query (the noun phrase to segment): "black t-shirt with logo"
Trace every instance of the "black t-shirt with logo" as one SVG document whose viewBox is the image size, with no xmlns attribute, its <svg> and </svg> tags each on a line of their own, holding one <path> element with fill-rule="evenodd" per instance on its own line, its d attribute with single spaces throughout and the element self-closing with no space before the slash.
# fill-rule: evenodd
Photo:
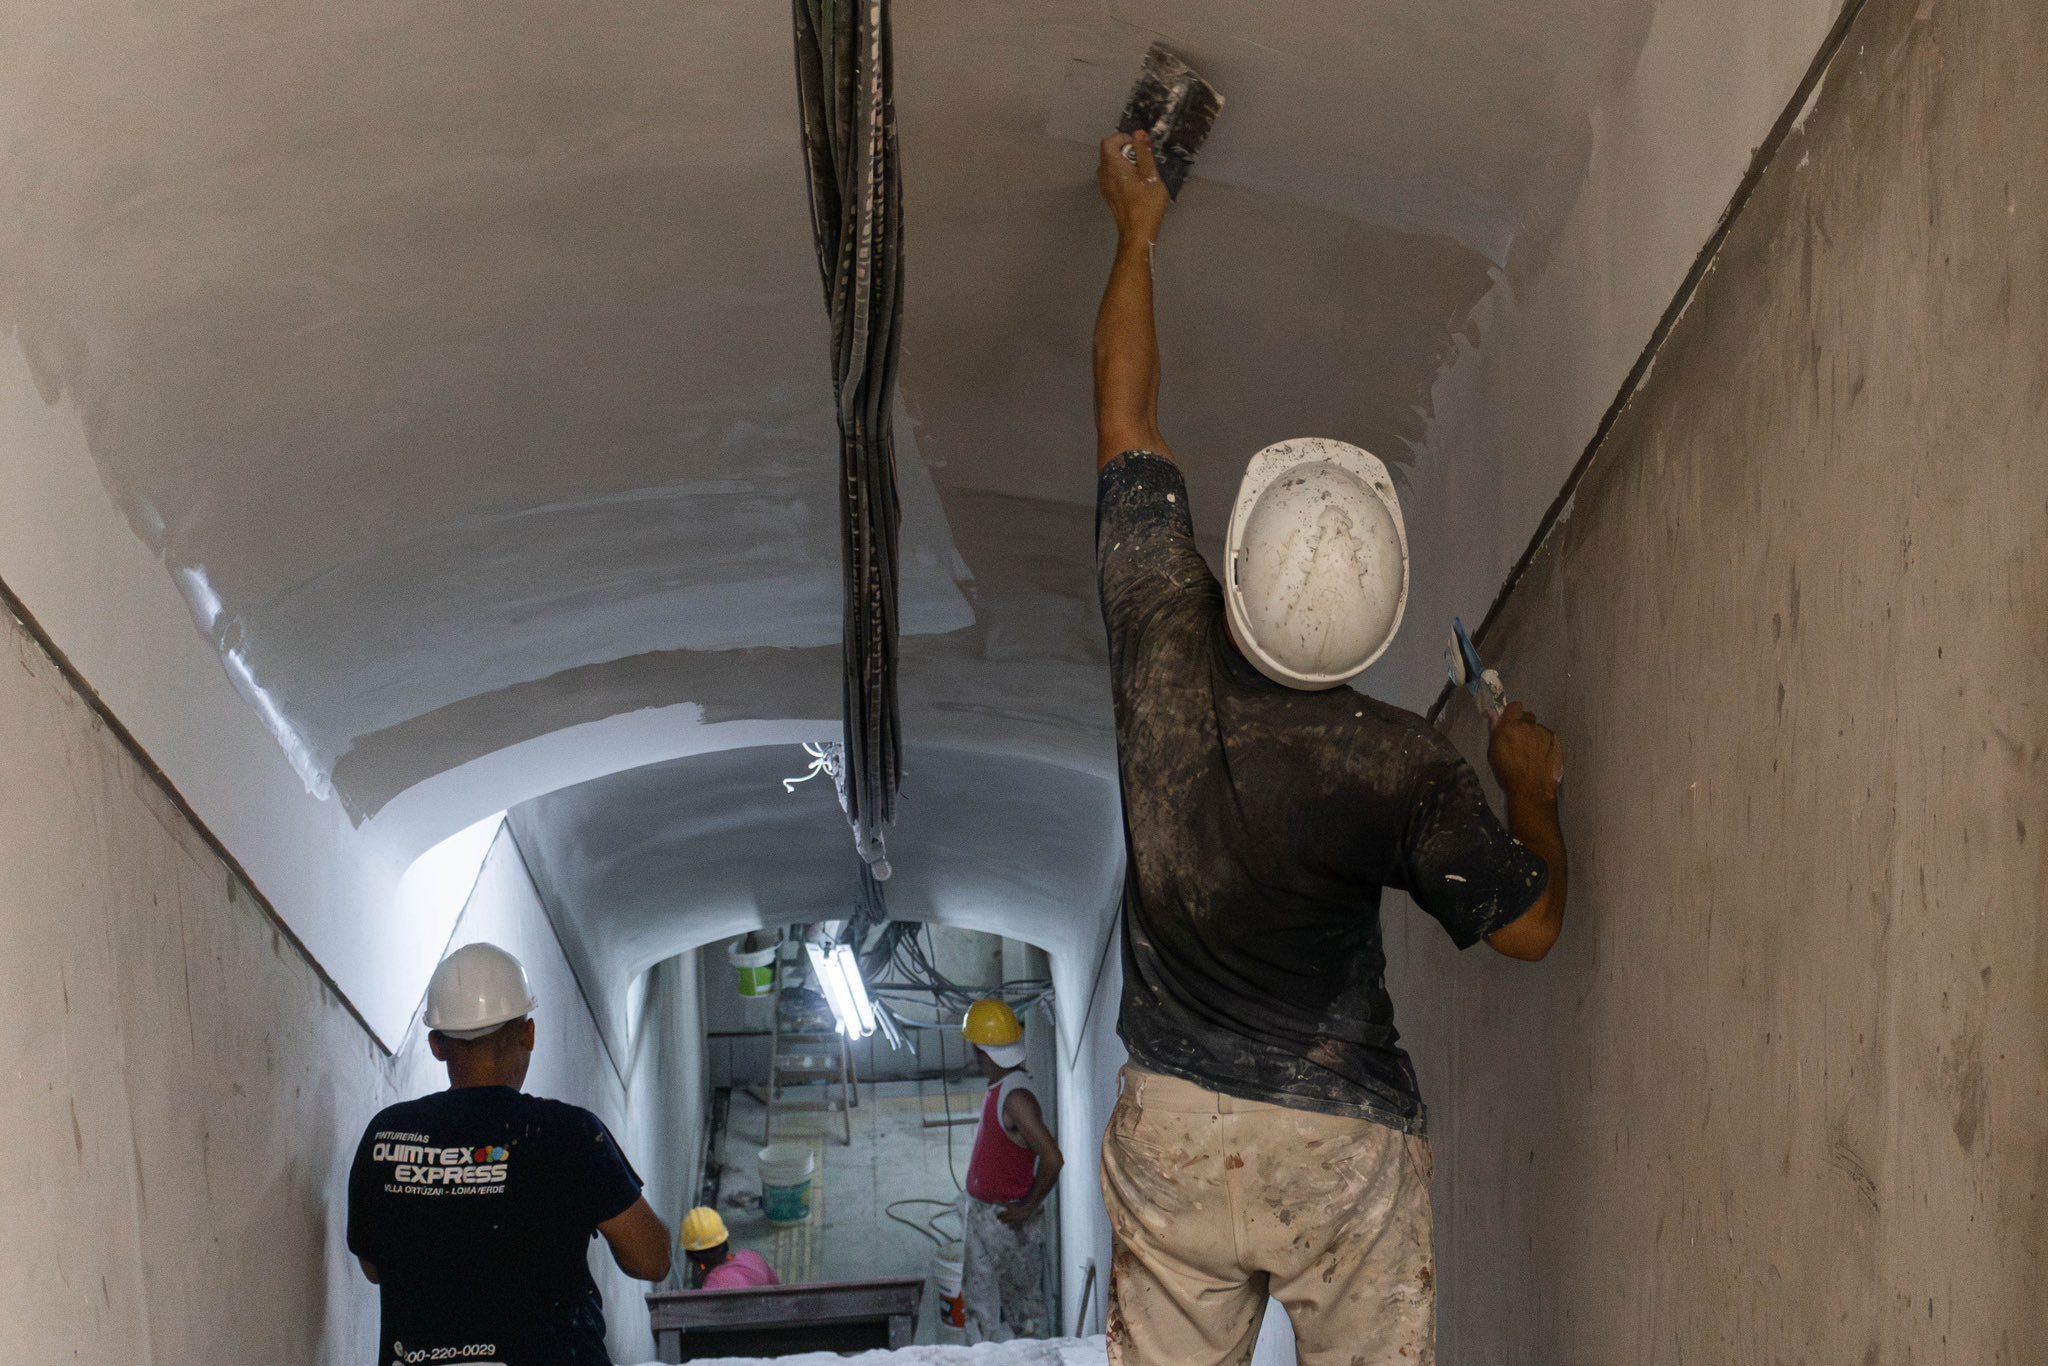
<svg viewBox="0 0 2048 1366">
<path fill-rule="evenodd" d="M 1237 1097 L 1371 1120 L 1420 1133 L 1425 1117 L 1411 1061 L 1397 1043 L 1380 928 L 1381 888 L 1402 889 L 1463 948 L 1519 918 L 1542 894 L 1548 868 L 1500 827 L 1469 764 L 1424 718 L 1341 687 L 1313 693 L 1290 689 L 1260 675 L 1229 639 L 1221 586 L 1196 548 L 1183 476 L 1169 460 L 1131 452 L 1105 466 L 1098 485 L 1098 571 L 1109 642 L 1128 854 L 1124 919 L 1124 990 L 1119 1031 L 1137 1064 Z"/>
<path fill-rule="evenodd" d="M 496 1086 L 454 1089 L 388 1107 L 370 1122 L 358 1147 L 350 1175 L 347 1239 L 350 1250 L 376 1267 L 381 1280 L 381 1333 L 376 1366 L 442 1362 L 471 1366 L 609 1366 L 600 1294 L 590 1274 L 587 1250 L 599 1224 L 627 1211 L 639 1197 L 642 1183 L 601 1119 L 578 1107 Z"/>
</svg>

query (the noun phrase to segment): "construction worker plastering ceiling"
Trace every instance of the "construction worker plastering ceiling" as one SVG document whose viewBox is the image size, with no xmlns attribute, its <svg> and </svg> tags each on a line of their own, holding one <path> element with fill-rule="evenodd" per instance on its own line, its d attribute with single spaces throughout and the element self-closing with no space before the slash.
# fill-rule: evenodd
<svg viewBox="0 0 2048 1366">
<path fill-rule="evenodd" d="M 1026 1062 L 1023 1025 L 1009 1006 L 996 999 L 983 999 L 971 1005 L 961 1029 L 988 1084 L 961 1202 L 962 1240 L 962 1292 L 967 1343 L 997 1341 L 999 1323 L 1017 1338 L 1044 1338 L 1051 1328 L 1044 1286 L 1047 1222 L 1042 1209 L 1063 1167 L 1063 1157 L 1046 1122 Z"/>
<path fill-rule="evenodd" d="M 1414 1366 L 1434 1359 L 1434 1270 L 1425 1113 L 1384 985 L 1379 906 L 1382 887 L 1402 889 L 1463 948 L 1483 940 L 1511 958 L 1540 960 L 1562 928 L 1567 866 L 1556 801 L 1563 770 L 1559 740 L 1516 704 L 1493 727 L 1488 758 L 1507 796 L 1508 830 L 1492 815 L 1473 770 L 1425 719 L 1343 687 L 1383 653 L 1402 619 L 1409 566 L 1399 505 L 1381 462 L 1344 442 L 1310 439 L 1274 445 L 1251 459 L 1229 523 L 1224 584 L 1197 552 L 1185 483 L 1157 423 L 1159 360 L 1152 308 L 1152 251 L 1170 203 L 1144 135 L 1104 140 L 1098 177 L 1120 237 L 1095 336 L 1099 587 L 1108 630 L 1128 850 L 1120 1033 L 1131 1054 L 1101 1154 L 1104 1195 L 1115 1236 L 1109 1338 L 1112 1362 L 1172 1366 L 1248 1361 L 1270 1295 L 1287 1306 L 1304 1366 Z"/>
<path fill-rule="evenodd" d="M 780 1284 L 779 1278 L 761 1253 L 750 1250 L 735 1251 L 731 1248 L 728 1228 L 716 1210 L 705 1205 L 692 1209 L 684 1219 L 680 1239 L 689 1264 L 690 1288 L 712 1290 L 753 1288 Z"/>
<path fill-rule="evenodd" d="M 642 1182 L 599 1117 L 579 1107 L 521 1093 L 535 1044 L 534 999 L 519 959 L 495 946 L 479 942 L 454 951 L 438 966 L 429 984 L 425 1015 L 431 1051 L 448 1067 L 449 1090 L 386 1107 L 367 1126 L 350 1169 L 347 1244 L 381 1294 L 380 1361 L 487 1362 L 510 1366 L 609 1366 L 601 1296 L 588 1268 L 588 1244 L 601 1233 L 621 1270 L 640 1281 L 662 1281 L 671 1267 L 668 1231 L 641 1194 Z"/>
</svg>

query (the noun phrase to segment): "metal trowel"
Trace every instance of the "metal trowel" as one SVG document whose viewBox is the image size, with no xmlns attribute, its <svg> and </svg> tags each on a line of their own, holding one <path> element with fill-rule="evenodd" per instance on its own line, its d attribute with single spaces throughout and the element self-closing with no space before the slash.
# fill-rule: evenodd
<svg viewBox="0 0 2048 1366">
<path fill-rule="evenodd" d="M 1224 103 L 1223 97 L 1178 55 L 1156 43 L 1147 52 L 1141 74 L 1128 99 L 1118 124 L 1120 133 L 1146 132 L 1149 136 L 1162 181 L 1175 200 L 1190 172 L 1197 153 L 1209 134 Z"/>
<path fill-rule="evenodd" d="M 1453 631 L 1446 647 L 1447 673 L 1452 684 L 1468 691 L 1491 723 L 1498 723 L 1505 707 L 1504 689 L 1498 673 L 1484 667 L 1482 660 L 1460 619 L 1454 617 Z"/>
</svg>

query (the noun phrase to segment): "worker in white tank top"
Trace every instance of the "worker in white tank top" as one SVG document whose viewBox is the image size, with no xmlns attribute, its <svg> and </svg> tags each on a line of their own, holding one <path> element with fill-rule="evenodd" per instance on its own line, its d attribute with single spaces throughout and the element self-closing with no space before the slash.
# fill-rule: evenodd
<svg viewBox="0 0 2048 1366">
<path fill-rule="evenodd" d="M 968 1343 L 998 1340 L 999 1324 L 1016 1337 L 1046 1337 L 1050 1332 L 1044 1272 L 1047 1221 L 1042 1208 L 1056 1184 L 1063 1160 L 1026 1069 L 1022 1025 L 1008 1006 L 992 998 L 974 1003 L 962 1028 L 988 1084 L 961 1204 L 963 1232 L 962 1294 Z"/>
</svg>

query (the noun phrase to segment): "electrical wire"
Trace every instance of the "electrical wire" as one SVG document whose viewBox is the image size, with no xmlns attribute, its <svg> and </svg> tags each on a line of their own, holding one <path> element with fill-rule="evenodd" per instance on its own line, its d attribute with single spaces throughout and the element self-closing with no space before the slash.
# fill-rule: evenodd
<svg viewBox="0 0 2048 1366">
<path fill-rule="evenodd" d="M 845 573 L 843 711 L 847 811 L 864 864 L 886 868 L 881 830 L 893 819 L 903 757 L 897 689 L 899 522 L 892 415 L 903 311 L 903 205 L 893 93 L 893 59 L 889 0 L 794 0 L 794 12 L 800 120 L 814 233 L 831 330 L 833 382 L 839 430 L 842 560 Z"/>
<path fill-rule="evenodd" d="M 959 1177 L 955 1160 L 953 1136 L 954 1130 L 953 1118 L 950 1104 L 951 1094 L 951 1081 L 946 1064 L 946 1034 L 942 1031 L 939 1036 L 940 1057 L 939 1080 L 946 1122 L 946 1144 L 949 1173 L 957 1190 L 964 1194 L 964 1185 Z"/>
<path fill-rule="evenodd" d="M 927 1197 L 914 1197 L 894 1201 L 885 1207 L 885 1214 L 890 1218 L 911 1228 L 932 1241 L 942 1249 L 950 1243 L 958 1241 L 957 1235 L 945 1235 L 937 1229 L 939 1221 L 950 1216 L 957 1219 L 959 1212 L 957 1202 Z M 920 1205 L 938 1206 L 939 1210 L 923 1223 L 895 1213 L 899 1206 Z"/>
<path fill-rule="evenodd" d="M 1051 995 L 1052 981 L 1042 978 L 1007 981 L 993 990 L 967 987 L 952 980 L 937 967 L 930 925 L 891 920 L 884 886 L 874 867 L 861 866 L 859 895 L 837 942 L 851 946 L 865 984 L 876 1001 L 894 987 L 905 987 L 930 1000 L 941 1016 L 962 1017 L 975 1000 L 993 996 L 1022 1011 L 1038 1004 Z M 898 1010 L 890 1012 L 893 1020 L 909 1024 L 923 1023 Z M 911 993 L 899 988 L 894 994 L 901 996 Z M 890 982 L 892 972 L 901 983 Z"/>
<path fill-rule="evenodd" d="M 897 936 L 894 966 L 903 978 L 925 989 L 941 1012 L 960 1019 L 975 1000 L 991 997 L 1003 1000 L 1015 1009 L 1031 1007 L 1050 995 L 1052 984 L 1048 979 L 1030 979 L 1008 982 L 993 990 L 966 987 L 948 978 L 933 962 L 936 952 L 930 945 L 930 925 L 905 927 L 908 932 Z M 879 983 L 882 974 L 876 973 L 868 980 Z M 888 990 L 884 984 L 873 989 Z"/>
</svg>

